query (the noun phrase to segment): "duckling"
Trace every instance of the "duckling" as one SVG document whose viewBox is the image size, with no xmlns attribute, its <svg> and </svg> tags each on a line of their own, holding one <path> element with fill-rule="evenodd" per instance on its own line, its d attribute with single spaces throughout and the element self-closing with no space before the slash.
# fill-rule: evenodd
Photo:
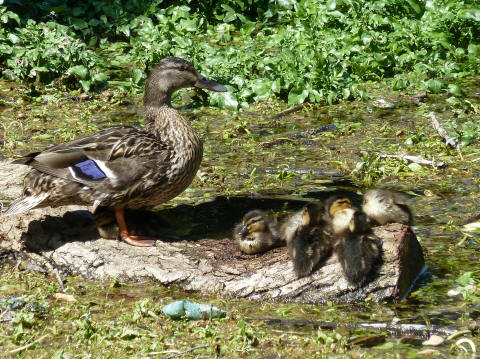
<svg viewBox="0 0 480 359">
<path fill-rule="evenodd" d="M 324 208 L 321 203 L 312 202 L 305 205 L 302 210 L 293 215 L 283 226 L 283 230 L 288 236 L 288 243 L 289 253 L 293 262 L 294 270 L 298 278 L 300 278 L 310 274 L 320 262 L 330 255 L 332 250 L 332 244 L 329 237 L 324 231 L 325 222 L 323 218 L 323 212 Z"/>
<path fill-rule="evenodd" d="M 347 197 L 335 196 L 331 196 L 325 203 L 325 214 L 330 220 L 335 214 L 335 213 L 341 210 L 349 208 L 352 208 L 352 204 L 350 199 Z"/>
<path fill-rule="evenodd" d="M 234 236 L 241 251 L 247 254 L 254 254 L 264 252 L 272 248 L 282 245 L 282 241 L 279 235 L 276 222 L 266 215 L 263 211 L 257 210 L 253 210 L 246 213 L 242 219 L 243 220 L 234 227 Z"/>
<path fill-rule="evenodd" d="M 160 233 L 163 237 L 170 238 L 176 238 L 165 233 L 167 229 L 172 225 L 157 213 L 150 211 L 125 209 L 126 222 L 130 233 L 134 235 L 151 236 L 158 236 Z M 119 227 L 115 219 L 115 211 L 112 207 L 98 206 L 93 214 L 93 218 L 100 237 L 107 239 L 117 239 L 120 235 Z"/>
<path fill-rule="evenodd" d="M 98 206 L 110 207 L 114 209 L 121 239 L 130 245 L 147 247 L 154 245 L 156 238 L 133 235 L 129 232 L 125 218 L 125 209 L 136 209 L 152 207 L 170 200 L 185 190 L 193 180 L 202 160 L 203 150 L 202 141 L 192 126 L 171 104 L 172 93 L 182 88 L 196 87 L 219 92 L 227 91 L 226 87 L 203 76 L 187 61 L 181 58 L 171 57 L 162 59 L 158 65 L 153 68 L 146 81 L 143 101 L 145 128 L 126 126 L 116 126 L 61 144 L 53 145 L 40 152 L 32 153 L 13 162 L 31 167 L 24 181 L 23 198 L 16 199 L 2 215 L 10 215 L 21 213 L 36 207 L 59 206 L 74 204 L 93 205 L 93 213 Z"/>
<path fill-rule="evenodd" d="M 323 204 L 320 202 L 309 202 L 299 211 L 296 212 L 289 217 L 285 221 L 282 225 L 280 229 L 282 240 L 286 243 L 287 247 L 290 245 L 293 239 L 297 232 L 299 227 L 304 226 L 307 220 L 309 224 L 314 225 L 320 222 L 323 214 Z"/>
<path fill-rule="evenodd" d="M 400 193 L 382 189 L 371 189 L 364 194 L 362 208 L 363 212 L 372 220 L 381 225 L 389 223 L 400 223 L 410 225 L 412 225 L 412 214 L 407 204 L 409 198 L 405 195 Z"/>
<path fill-rule="evenodd" d="M 98 206 L 93 215 L 94 221 L 98 231 L 101 238 L 110 239 L 117 239 L 119 234 L 119 229 L 115 217 L 114 210 L 111 208 L 102 206 Z M 130 225 L 129 230 L 134 233 Z"/>
<path fill-rule="evenodd" d="M 327 225 L 326 228 L 331 236 L 341 233 L 347 229 L 349 225 L 351 217 L 350 211 L 354 211 L 352 207 L 351 201 L 348 197 L 332 196 L 325 202 L 323 218 Z"/>
<path fill-rule="evenodd" d="M 340 263 L 345 277 L 349 283 L 357 287 L 361 286 L 367 281 L 369 276 L 377 263 L 381 258 L 381 241 L 370 232 L 369 222 L 367 216 L 361 211 L 349 209 L 344 209 L 335 213 L 334 217 L 342 217 L 339 219 L 334 218 L 333 222 L 335 228 L 334 232 L 336 237 L 335 252 Z M 344 225 L 348 222 L 347 226 Z"/>
</svg>

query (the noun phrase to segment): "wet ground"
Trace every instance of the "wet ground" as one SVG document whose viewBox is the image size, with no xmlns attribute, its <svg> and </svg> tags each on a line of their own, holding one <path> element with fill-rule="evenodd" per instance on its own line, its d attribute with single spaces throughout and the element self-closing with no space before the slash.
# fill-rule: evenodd
<svg viewBox="0 0 480 359">
<path fill-rule="evenodd" d="M 479 236 L 461 232 L 463 224 L 480 216 L 478 205 L 479 194 L 480 146 L 477 133 L 480 116 L 480 86 L 477 78 L 460 83 L 466 97 L 453 101 L 448 94 L 424 96 L 420 93 L 400 93 L 375 85 L 370 85 L 371 101 L 328 106 L 306 106 L 300 110 L 278 118 L 271 117 L 285 109 L 285 105 L 265 103 L 235 113 L 203 108 L 183 109 L 182 114 L 190 119 L 205 142 L 205 155 L 199 174 L 190 188 L 163 208 L 175 207 L 180 204 L 196 204 L 211 200 L 218 196 L 238 196 L 248 199 L 232 213 L 231 223 L 215 221 L 215 212 L 176 225 L 180 236 L 206 235 L 213 237 L 223 237 L 248 206 L 256 207 L 256 199 L 285 198 L 298 200 L 321 199 L 331 193 L 344 190 L 359 201 L 362 192 L 369 187 L 380 186 L 402 191 L 410 195 L 415 216 L 415 231 L 424 249 L 429 270 L 408 298 L 400 303 L 361 303 L 345 306 L 314 306 L 291 304 L 260 304 L 242 301 L 209 299 L 215 304 L 234 313 L 235 319 L 285 318 L 289 319 L 388 322 L 398 318 L 402 322 L 448 326 L 461 330 L 475 322 L 480 314 L 477 299 L 480 294 L 477 271 Z M 34 98 L 26 91 L 19 97 L 17 85 L 0 82 L 0 150 L 4 157 L 12 157 L 40 149 L 52 142 L 64 141 L 118 123 L 141 124 L 140 98 L 114 92 L 91 96 L 53 93 Z M 68 281 L 81 302 L 101 303 L 104 295 L 111 301 L 132 302 L 131 308 L 143 297 L 151 300 L 188 297 L 203 301 L 207 299 L 149 284 L 127 284 L 106 290 L 105 284 L 82 284 L 82 278 L 71 277 Z M 292 356 L 304 337 L 319 345 L 330 340 L 338 346 L 359 333 L 340 331 L 338 339 L 331 333 L 324 338 L 312 325 L 283 325 L 262 326 L 258 337 L 267 352 L 278 352 L 277 344 L 269 344 L 265 337 L 283 338 L 285 348 L 292 346 Z M 465 143 L 460 152 L 447 146 L 432 127 L 427 116 L 432 111 L 450 133 L 461 137 Z M 0 285 L 0 297 L 22 294 L 23 278 L 8 265 L 4 265 L 2 277 L 18 281 Z M 399 353 L 414 353 L 424 348 L 417 342 L 399 341 L 397 337 L 384 332 L 387 343 L 376 349 L 379 356 L 383 349 L 395 348 Z M 379 156 L 405 154 L 446 162 L 446 166 L 440 169 Z M 454 340 L 436 349 L 439 356 L 447 356 Z M 293 209 L 276 206 L 273 210 L 280 218 Z M 96 287 L 88 300 L 80 290 L 82 286 Z M 178 105 L 189 102 L 189 92 L 177 98 Z M 362 353 L 361 348 L 350 352 L 354 357 Z M 292 341 L 282 336 L 290 332 Z M 258 349 L 249 354 L 260 355 Z M 387 105 L 374 101 L 383 99 Z M 15 346 L 7 340 L 10 349 Z M 178 207 L 170 210 L 182 212 Z M 476 346 L 480 343 L 474 336 Z"/>
</svg>

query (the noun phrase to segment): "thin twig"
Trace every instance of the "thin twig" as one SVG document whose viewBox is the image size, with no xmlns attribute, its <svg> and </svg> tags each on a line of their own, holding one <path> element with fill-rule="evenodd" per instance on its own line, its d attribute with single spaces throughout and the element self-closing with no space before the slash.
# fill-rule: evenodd
<svg viewBox="0 0 480 359">
<path fill-rule="evenodd" d="M 289 108 L 276 114 L 271 116 L 270 119 L 277 119 L 284 116 L 297 111 L 300 110 L 307 105 L 306 103 L 302 103 L 302 104 L 297 105 Z"/>
<path fill-rule="evenodd" d="M 29 348 L 37 343 L 38 343 L 44 339 L 49 336 L 49 334 L 45 334 L 45 335 L 28 344 L 23 346 L 9 351 L 8 353 L 14 353 L 22 351 Z"/>
<path fill-rule="evenodd" d="M 434 168 L 440 169 L 444 167 L 445 167 L 445 163 L 441 161 L 429 160 L 423 158 L 418 156 L 403 154 L 398 155 L 380 154 L 376 154 L 381 158 L 396 158 L 423 165 L 431 166 Z"/>
<path fill-rule="evenodd" d="M 60 285 L 63 293 L 64 291 L 65 293 L 66 289 L 64 285 L 63 281 L 57 268 L 54 268 L 53 271 L 54 275 L 55 273 L 56 278 Z"/>
<path fill-rule="evenodd" d="M 458 152 L 461 160 L 463 161 L 463 157 L 461 151 L 461 146 L 456 139 L 448 135 L 447 131 L 445 129 L 440 123 L 433 112 L 432 112 L 427 115 L 427 116 L 430 120 L 431 123 L 433 127 L 437 132 L 445 141 L 446 144 L 451 147 L 456 149 Z"/>
<path fill-rule="evenodd" d="M 167 359 L 168 359 L 183 355 L 184 354 L 191 352 L 198 349 L 206 348 L 209 346 L 207 345 L 200 345 L 202 346 L 197 346 L 181 352 L 179 351 L 167 357 L 164 358 Z M 162 352 L 150 352 L 149 355 L 165 354 L 170 352 L 168 351 L 164 351 Z"/>
</svg>

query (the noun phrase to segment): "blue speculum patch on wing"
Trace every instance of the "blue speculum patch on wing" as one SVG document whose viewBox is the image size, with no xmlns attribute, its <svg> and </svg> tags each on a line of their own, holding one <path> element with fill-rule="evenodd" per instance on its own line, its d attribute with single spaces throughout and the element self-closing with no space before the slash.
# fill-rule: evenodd
<svg viewBox="0 0 480 359">
<path fill-rule="evenodd" d="M 71 167 L 76 177 L 88 180 L 99 180 L 107 177 L 105 174 L 99 167 L 94 160 L 89 159 L 78 163 L 72 166 Z"/>
</svg>

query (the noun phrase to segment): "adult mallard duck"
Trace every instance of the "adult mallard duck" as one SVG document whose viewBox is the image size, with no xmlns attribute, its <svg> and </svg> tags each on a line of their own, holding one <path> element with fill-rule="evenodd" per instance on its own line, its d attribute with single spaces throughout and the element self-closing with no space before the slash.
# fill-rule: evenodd
<svg viewBox="0 0 480 359">
<path fill-rule="evenodd" d="M 269 217 L 263 212 L 259 210 L 253 210 L 248 212 L 243 216 L 242 221 L 235 226 L 234 231 L 234 236 L 241 251 L 247 254 L 254 254 L 264 252 L 268 250 L 282 245 L 283 243 L 280 238 L 276 222 Z"/>
<path fill-rule="evenodd" d="M 146 81 L 144 99 L 144 113 L 145 129 L 128 126 L 115 126 L 69 142 L 50 146 L 42 152 L 32 153 L 13 162 L 33 167 L 26 176 L 24 183 L 23 198 L 14 201 L 4 214 L 9 215 L 23 212 L 36 207 L 55 206 L 74 204 L 93 205 L 93 211 L 100 206 L 113 207 L 118 225 L 121 239 L 130 245 L 139 246 L 152 246 L 155 239 L 129 234 L 124 217 L 124 208 L 135 209 L 154 206 L 170 200 L 185 190 L 192 181 L 201 163 L 203 151 L 202 142 L 190 123 L 179 114 L 171 105 L 171 96 L 176 90 L 193 86 L 214 91 L 226 91 L 225 87 L 200 75 L 192 65 L 184 59 L 171 57 L 163 59 L 151 72 Z"/>
</svg>

